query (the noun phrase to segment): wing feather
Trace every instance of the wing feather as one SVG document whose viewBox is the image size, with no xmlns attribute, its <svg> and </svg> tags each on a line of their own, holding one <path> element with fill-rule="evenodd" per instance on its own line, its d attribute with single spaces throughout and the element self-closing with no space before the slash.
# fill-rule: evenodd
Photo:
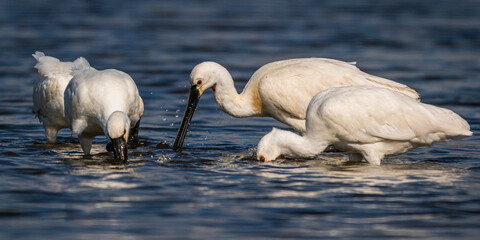
<svg viewBox="0 0 480 240">
<path fill-rule="evenodd" d="M 394 141 L 428 141 L 428 135 L 437 132 L 446 130 L 438 125 L 435 120 L 437 112 L 432 111 L 432 106 L 420 103 L 405 95 L 381 88 L 364 87 L 356 88 L 345 88 L 333 89 L 330 94 L 326 94 L 322 100 L 317 99 L 321 104 L 319 111 L 320 119 L 325 122 L 327 128 L 336 129 L 335 133 L 338 139 L 351 142 L 371 143 L 385 140 Z"/>
<path fill-rule="evenodd" d="M 289 117 L 304 120 L 306 115 L 306 109 L 311 99 L 319 92 L 330 88 L 346 86 L 359 85 L 377 86 L 390 89 L 401 92 L 413 98 L 418 98 L 418 94 L 412 89 L 405 85 L 386 79 L 374 76 L 361 71 L 353 64 L 337 60 L 321 58 L 304 58 L 302 59 L 293 59 L 275 62 L 267 64 L 254 73 L 251 78 L 244 91 L 252 86 L 258 86 L 259 92 L 263 103 L 270 115 L 276 112 L 281 112 Z"/>
</svg>

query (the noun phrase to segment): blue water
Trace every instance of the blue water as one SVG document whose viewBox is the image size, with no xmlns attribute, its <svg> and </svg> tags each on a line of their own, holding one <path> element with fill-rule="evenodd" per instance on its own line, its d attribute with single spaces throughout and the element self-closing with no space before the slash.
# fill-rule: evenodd
<svg viewBox="0 0 480 240">
<path fill-rule="evenodd" d="M 253 1 L 195 1 L 183 0 L 161 1 L 39 1 L 5 0 L 0 6 L 0 239 L 308 239 L 321 238 L 366 239 L 378 238 L 399 239 L 477 239 L 480 232 L 480 3 L 474 0 L 442 1 L 427 0 L 361 1 Z M 218 109 L 209 90 L 203 95 L 186 139 L 184 152 L 177 154 L 163 145 L 172 143 L 181 120 L 187 99 L 189 74 L 194 65 L 206 60 L 217 61 L 230 70 L 240 91 L 254 71 L 267 62 L 290 58 L 311 56 L 353 61 L 364 71 L 409 85 L 421 94 L 422 101 L 454 110 L 470 123 L 474 135 L 466 139 L 437 144 L 385 159 L 383 166 L 371 166 L 366 163 L 347 163 L 343 153 L 326 153 L 313 160 L 280 160 L 268 163 L 254 161 L 255 144 L 273 127 L 289 128 L 268 118 L 235 119 Z M 95 139 L 92 156 L 84 157 L 75 137 L 66 129 L 60 132 L 57 144 L 46 144 L 43 129 L 32 113 L 32 82 L 37 76 L 33 68 L 35 61 L 30 55 L 38 50 L 69 62 L 82 55 L 97 69 L 116 68 L 129 73 L 135 80 L 145 103 L 145 112 L 140 130 L 140 147 L 131 151 L 128 164 L 117 164 L 105 150 L 105 137 Z"/>
</svg>

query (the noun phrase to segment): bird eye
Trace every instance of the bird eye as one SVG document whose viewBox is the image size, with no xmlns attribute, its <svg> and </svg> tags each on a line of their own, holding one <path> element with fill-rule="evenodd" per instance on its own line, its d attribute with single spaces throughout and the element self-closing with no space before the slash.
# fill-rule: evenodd
<svg viewBox="0 0 480 240">
<path fill-rule="evenodd" d="M 260 161 L 265 162 L 265 158 L 262 154 L 259 158 Z"/>
<path fill-rule="evenodd" d="M 197 82 L 197 86 L 198 85 L 202 84 L 202 80 L 198 80 Z"/>
</svg>

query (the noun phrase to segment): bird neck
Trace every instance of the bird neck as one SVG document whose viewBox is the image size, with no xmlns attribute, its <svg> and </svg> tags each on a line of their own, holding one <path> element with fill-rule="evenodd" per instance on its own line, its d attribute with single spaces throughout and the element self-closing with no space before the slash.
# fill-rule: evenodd
<svg viewBox="0 0 480 240">
<path fill-rule="evenodd" d="M 284 136 L 279 139 L 280 145 L 283 149 L 283 154 L 287 156 L 306 158 L 314 157 L 324 151 L 328 144 L 321 141 L 312 140 L 306 136 L 301 136 L 289 131 L 285 131 Z"/>
<path fill-rule="evenodd" d="M 244 117 L 259 116 L 260 112 L 254 106 L 254 99 L 252 99 L 251 94 L 245 91 L 239 95 L 236 89 L 235 90 L 234 82 L 230 74 L 226 74 L 217 80 L 214 90 L 214 97 L 218 106 L 219 106 L 221 110 L 232 116 L 241 118 Z"/>
</svg>

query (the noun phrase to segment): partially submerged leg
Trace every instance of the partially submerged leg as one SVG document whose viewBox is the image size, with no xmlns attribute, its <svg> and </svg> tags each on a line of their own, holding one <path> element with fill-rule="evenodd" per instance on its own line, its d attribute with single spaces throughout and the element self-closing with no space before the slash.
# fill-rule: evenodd
<svg viewBox="0 0 480 240">
<path fill-rule="evenodd" d="M 128 146 L 129 148 L 133 148 L 137 146 L 138 142 L 138 135 L 141 118 L 139 118 L 139 119 L 133 128 L 130 129 L 129 137 L 128 142 Z"/>
<path fill-rule="evenodd" d="M 82 149 L 85 155 L 90 155 L 90 152 L 92 145 L 93 138 L 90 138 L 79 136 L 79 141 Z"/>
<path fill-rule="evenodd" d="M 59 129 L 49 126 L 45 126 L 45 134 L 47 139 L 47 143 L 55 143 L 56 141 L 57 136 Z"/>
<path fill-rule="evenodd" d="M 363 153 L 364 157 L 370 164 L 375 165 L 381 165 L 381 160 L 383 159 L 384 155 L 384 153 L 375 151 L 370 149 L 368 149 Z"/>
<path fill-rule="evenodd" d="M 362 154 L 353 152 L 349 153 L 349 161 L 361 162 L 363 159 L 363 158 Z"/>
</svg>

